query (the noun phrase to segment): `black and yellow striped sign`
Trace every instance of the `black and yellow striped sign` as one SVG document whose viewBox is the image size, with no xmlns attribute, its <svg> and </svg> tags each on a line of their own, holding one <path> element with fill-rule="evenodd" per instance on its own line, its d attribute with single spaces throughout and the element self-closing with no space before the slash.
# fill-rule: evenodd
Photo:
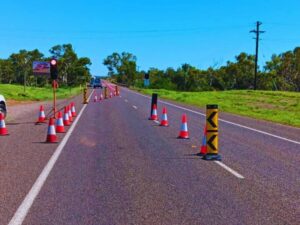
<svg viewBox="0 0 300 225">
<path fill-rule="evenodd" d="M 83 104 L 88 104 L 87 97 L 87 90 L 86 86 L 83 90 Z"/>
<path fill-rule="evenodd" d="M 115 88 L 115 92 L 116 96 L 119 96 L 120 95 L 119 90 L 119 88 L 116 84 Z"/>
<path fill-rule="evenodd" d="M 107 99 L 108 99 L 108 91 L 107 87 L 104 87 L 104 98 Z"/>
<path fill-rule="evenodd" d="M 218 105 L 207 105 L 206 116 L 207 137 L 207 155 L 203 158 L 210 160 L 220 160 L 221 158 L 219 154 L 218 153 L 219 148 L 218 143 Z"/>
</svg>

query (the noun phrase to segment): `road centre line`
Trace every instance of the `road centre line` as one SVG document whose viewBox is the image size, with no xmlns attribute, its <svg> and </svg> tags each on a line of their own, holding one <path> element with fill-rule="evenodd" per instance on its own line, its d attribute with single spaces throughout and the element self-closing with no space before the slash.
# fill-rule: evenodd
<svg viewBox="0 0 300 225">
<path fill-rule="evenodd" d="M 290 139 L 286 138 L 276 135 L 263 131 L 253 128 L 236 123 L 228 121 L 223 119 L 219 119 L 219 121 L 235 126 L 249 130 L 259 133 L 276 138 L 282 140 L 293 143 L 299 145 L 300 145 L 300 142 Z M 196 111 L 179 106 L 176 105 L 171 103 L 160 100 L 159 101 L 167 105 L 173 106 L 173 107 L 188 111 L 196 114 L 201 115 L 206 117 L 206 114 L 201 113 Z M 139 93 L 133 92 L 135 91 L 127 90 L 135 94 L 151 99 L 151 97 Z"/>
<path fill-rule="evenodd" d="M 132 107 L 135 109 L 137 109 L 137 106 L 133 105 Z"/>
<path fill-rule="evenodd" d="M 31 207 L 43 186 L 47 179 L 54 166 L 67 142 L 68 141 L 78 122 L 85 109 L 88 105 L 86 103 L 82 108 L 72 125 L 63 139 L 51 157 L 48 162 L 28 193 L 10 221 L 8 225 L 21 225 L 26 217 Z M 93 90 L 90 95 L 88 99 L 88 103 L 94 91 L 95 90 Z"/>
<path fill-rule="evenodd" d="M 124 100 L 127 104 L 128 100 L 127 99 Z"/>
</svg>

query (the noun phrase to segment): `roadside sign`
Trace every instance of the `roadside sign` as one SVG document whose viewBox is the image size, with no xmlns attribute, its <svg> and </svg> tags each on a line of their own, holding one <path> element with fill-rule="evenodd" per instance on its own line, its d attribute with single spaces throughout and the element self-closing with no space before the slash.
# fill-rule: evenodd
<svg viewBox="0 0 300 225">
<path fill-rule="evenodd" d="M 35 75 L 50 75 L 50 64 L 49 62 L 35 61 L 34 60 L 32 67 L 34 76 Z"/>
<path fill-rule="evenodd" d="M 149 73 L 145 73 L 144 76 L 144 86 L 147 87 L 150 85 L 150 78 Z"/>
<path fill-rule="evenodd" d="M 144 79 L 144 86 L 147 87 L 150 85 L 150 80 L 148 79 Z"/>
<path fill-rule="evenodd" d="M 219 148 L 218 147 L 218 105 L 207 105 L 206 114 L 206 122 L 207 132 L 206 136 L 207 142 L 207 153 L 204 157 L 204 159 L 209 160 L 216 160 L 220 161 L 221 157 L 218 153 Z"/>
</svg>

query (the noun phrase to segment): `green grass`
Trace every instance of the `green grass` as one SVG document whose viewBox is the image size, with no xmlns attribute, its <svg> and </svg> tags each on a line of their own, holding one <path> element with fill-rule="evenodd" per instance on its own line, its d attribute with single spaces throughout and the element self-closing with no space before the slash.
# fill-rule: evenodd
<svg viewBox="0 0 300 225">
<path fill-rule="evenodd" d="M 19 85 L 1 84 L 0 85 L 0 94 L 5 95 L 3 96 L 7 99 L 5 100 L 27 101 L 36 101 L 49 100 L 53 99 L 53 92 L 51 87 L 40 88 L 34 87 L 26 87 L 26 92 L 24 92 L 24 87 Z M 71 89 L 69 88 L 58 88 L 56 94 L 58 99 L 61 99 L 70 97 L 76 95 L 80 93 L 80 87 L 75 87 Z"/>
<path fill-rule="evenodd" d="M 200 107 L 204 107 L 208 104 L 218 104 L 220 111 L 227 112 L 259 119 L 261 119 L 297 127 L 300 127 L 300 93 L 294 92 L 255 91 L 251 90 L 218 91 L 210 92 L 186 92 L 170 91 L 162 89 L 136 89 L 145 94 L 157 93 L 161 99 L 162 98 L 173 100 L 187 104 Z"/>
</svg>

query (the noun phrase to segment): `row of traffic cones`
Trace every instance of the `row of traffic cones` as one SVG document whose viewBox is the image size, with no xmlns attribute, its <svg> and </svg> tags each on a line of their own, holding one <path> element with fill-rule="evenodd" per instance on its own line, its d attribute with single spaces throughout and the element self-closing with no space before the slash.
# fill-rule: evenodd
<svg viewBox="0 0 300 225">
<path fill-rule="evenodd" d="M 76 116 L 75 105 L 73 101 L 70 105 L 65 107 L 65 114 L 68 113 L 69 120 L 72 122 L 72 117 L 75 117 Z M 38 121 L 37 119 L 37 123 L 44 123 L 46 122 L 46 118 L 44 108 L 42 104 L 40 107 Z"/>
<path fill-rule="evenodd" d="M 57 143 L 57 137 L 56 133 L 65 133 L 65 126 L 70 126 L 72 121 L 73 121 L 73 117 L 77 117 L 76 116 L 75 104 L 73 102 L 68 106 L 64 107 L 64 113 L 60 112 L 58 112 L 56 122 L 54 118 L 50 118 L 49 120 L 49 124 L 48 129 L 46 141 L 48 143 Z"/>
<path fill-rule="evenodd" d="M 181 128 L 179 133 L 178 138 L 183 139 L 189 139 L 189 136 L 187 122 L 187 118 L 186 114 L 183 114 L 182 117 L 182 121 Z M 160 126 L 164 126 L 165 127 L 169 126 L 167 114 L 167 108 L 165 107 L 164 106 L 161 119 Z M 157 108 L 156 104 L 154 104 L 152 109 L 150 118 L 148 119 L 151 120 L 158 121 Z"/>
<path fill-rule="evenodd" d="M 160 125 L 161 126 L 165 126 L 165 127 L 169 126 L 167 114 L 167 110 L 165 106 L 163 109 Z M 153 105 L 153 106 L 151 115 L 149 119 L 150 120 L 158 121 L 157 108 L 156 104 Z"/>
<path fill-rule="evenodd" d="M 101 93 L 98 98 L 97 94 L 94 95 L 94 102 L 96 102 L 104 100 L 103 94 Z M 110 92 L 109 94 L 109 98 L 113 98 L 111 97 L 116 96 L 118 95 L 114 92 Z"/>
<path fill-rule="evenodd" d="M 102 101 L 104 98 L 102 92 L 99 97 L 99 101 Z M 97 102 L 98 101 L 98 97 L 96 94 L 94 97 L 94 102 Z"/>
<path fill-rule="evenodd" d="M 57 138 L 56 133 L 64 133 L 65 131 L 64 127 L 66 126 L 70 126 L 72 121 L 73 121 L 73 117 L 76 117 L 75 103 L 74 105 L 73 101 L 70 105 L 65 107 L 64 110 L 64 115 L 63 117 L 62 112 L 58 112 L 56 124 L 54 118 L 50 118 L 49 120 L 49 124 L 48 129 L 46 141 L 48 143 L 55 143 L 57 142 Z M 4 116 L 1 112 L 0 115 L 0 136 L 4 136 L 9 135 L 8 131 L 5 123 Z M 37 119 L 37 123 L 45 123 L 46 119 L 44 108 L 42 105 L 40 107 L 38 121 Z"/>
<path fill-rule="evenodd" d="M 111 98 L 115 96 L 120 96 L 120 92 L 118 90 L 114 90 L 110 89 L 109 92 L 108 97 Z M 94 102 L 96 102 L 101 101 L 105 99 L 102 93 L 98 96 L 96 93 L 94 96 Z"/>
<path fill-rule="evenodd" d="M 177 138 L 182 139 L 189 139 L 189 135 L 187 122 L 187 118 L 186 114 L 183 114 L 182 117 L 182 121 L 180 130 L 179 134 Z M 207 132 L 206 125 L 203 132 L 204 134 L 202 140 L 202 144 L 200 148 L 200 152 L 197 154 L 202 156 L 206 154 L 207 154 L 206 136 Z M 169 126 L 167 114 L 167 109 L 165 106 L 163 109 L 160 125 L 165 127 Z M 154 104 L 152 109 L 151 111 L 151 115 L 149 119 L 150 120 L 158 121 L 157 108 L 156 104 Z"/>
</svg>

